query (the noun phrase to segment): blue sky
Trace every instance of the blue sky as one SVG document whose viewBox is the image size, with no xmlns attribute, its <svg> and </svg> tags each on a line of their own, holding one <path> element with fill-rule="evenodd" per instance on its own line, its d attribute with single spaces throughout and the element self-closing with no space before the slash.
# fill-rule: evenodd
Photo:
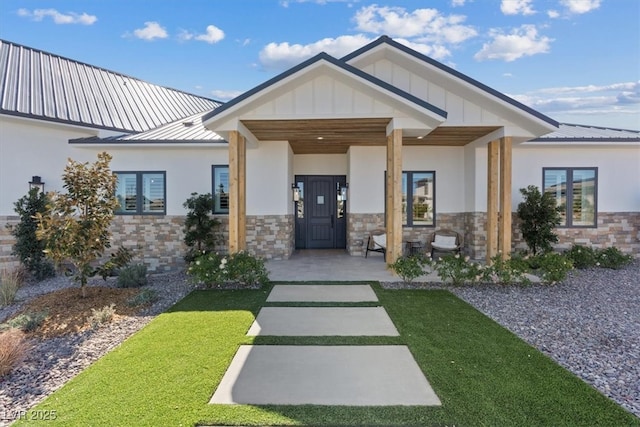
<svg viewBox="0 0 640 427">
<path fill-rule="evenodd" d="M 259 84 L 320 51 L 324 51 L 338 58 L 385 34 L 562 122 L 635 129 L 640 129 L 640 0 L 380 0 L 376 2 L 363 0 L 122 0 L 83 1 L 61 0 L 39 1 L 3 0 L 0 4 L 0 38 L 112 70 L 151 82 L 220 100 L 227 100 Z"/>
</svg>

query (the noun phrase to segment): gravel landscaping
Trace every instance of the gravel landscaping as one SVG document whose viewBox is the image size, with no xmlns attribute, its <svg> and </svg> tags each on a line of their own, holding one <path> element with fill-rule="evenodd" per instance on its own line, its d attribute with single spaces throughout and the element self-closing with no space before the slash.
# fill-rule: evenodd
<svg viewBox="0 0 640 427">
<path fill-rule="evenodd" d="M 572 272 L 567 281 L 553 286 L 535 285 L 526 287 L 476 286 L 449 288 L 454 293 L 543 352 L 636 415 L 640 417 L 640 261 L 620 270 L 596 269 Z M 145 325 L 155 316 L 165 310 L 193 289 L 183 271 L 149 276 L 148 288 L 155 289 L 160 299 L 138 316 L 125 318 L 97 329 L 45 340 L 32 340 L 33 348 L 22 365 L 0 381 L 0 407 L 14 412 L 29 409 Z M 0 322 L 19 309 L 20 304 L 36 296 L 61 288 L 76 285 L 64 276 L 37 283 L 26 285 L 18 293 L 18 304 L 0 309 Z M 398 283 L 384 283 L 384 287 L 405 287 Z M 438 285 L 417 283 L 415 287 L 438 287 Z M 104 286 L 102 279 L 92 281 L 90 285 Z M 11 421 L 0 419 L 0 426 Z"/>
</svg>

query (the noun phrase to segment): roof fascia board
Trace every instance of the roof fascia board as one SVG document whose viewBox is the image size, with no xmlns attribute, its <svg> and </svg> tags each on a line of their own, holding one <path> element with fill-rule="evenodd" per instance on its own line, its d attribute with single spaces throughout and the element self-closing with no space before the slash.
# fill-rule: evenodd
<svg viewBox="0 0 640 427">
<path fill-rule="evenodd" d="M 128 129 L 124 129 L 109 127 L 94 125 L 86 123 L 72 121 L 46 117 L 4 110 L 0 110 L 0 116 L 4 116 L 38 122 L 59 125 L 76 129 L 81 129 L 86 131 L 90 130 L 95 131 L 109 131 L 121 133 L 131 133 L 132 131 Z"/>
<path fill-rule="evenodd" d="M 399 89 L 356 68 L 340 61 L 325 53 L 320 53 L 312 58 L 269 80 L 210 112 L 203 117 L 203 122 L 207 128 L 216 117 L 223 117 L 240 109 L 244 101 L 250 102 L 249 99 L 267 90 L 271 90 L 284 85 L 306 69 L 311 70 L 325 64 L 337 71 L 348 75 L 352 78 L 356 77 L 363 83 L 379 91 L 383 91 L 397 99 L 401 99 L 406 105 L 411 105 L 414 109 L 419 106 L 431 119 L 441 123 L 447 118 L 447 112 L 417 97 Z"/>
<path fill-rule="evenodd" d="M 559 123 L 547 116 L 484 84 L 452 68 L 447 66 L 396 41 L 386 36 L 381 36 L 380 38 L 342 58 L 341 60 L 351 64 L 358 58 L 363 58 L 369 55 L 375 55 L 381 49 L 383 49 L 385 44 L 393 48 L 407 56 L 414 59 L 428 64 L 441 73 L 453 76 L 473 90 L 488 93 L 503 103 L 508 104 L 511 108 L 515 108 L 524 112 L 540 121 L 544 122 L 551 131 L 559 127 Z"/>
</svg>

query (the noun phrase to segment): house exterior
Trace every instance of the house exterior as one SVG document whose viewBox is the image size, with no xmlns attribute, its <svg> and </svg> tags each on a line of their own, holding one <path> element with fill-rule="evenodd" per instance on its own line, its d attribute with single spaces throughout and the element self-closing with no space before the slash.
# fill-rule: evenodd
<svg viewBox="0 0 640 427">
<path fill-rule="evenodd" d="M 625 252 L 640 255 L 640 131 L 562 124 L 438 62 L 383 36 L 340 60 L 321 53 L 225 104 L 159 86 L 5 41 L 0 43 L 0 138 L 0 262 L 10 262 L 11 240 L 3 224 L 15 222 L 13 203 L 27 192 L 32 177 L 41 176 L 47 190 L 61 190 L 61 174 L 67 159 L 94 161 L 98 152 L 109 151 L 113 157 L 111 168 L 118 174 L 118 195 L 122 205 L 113 223 L 113 245 L 130 247 L 155 271 L 180 266 L 184 252 L 182 227 L 186 211 L 182 205 L 192 192 L 215 194 L 215 213 L 223 223 L 224 248 L 232 252 L 243 250 L 271 259 L 286 259 L 297 249 L 320 248 L 344 249 L 353 256 L 363 256 L 367 237 L 372 230 L 386 230 L 388 263 L 402 255 L 405 240 L 427 240 L 436 229 L 454 229 L 464 236 L 465 253 L 476 259 L 524 247 L 514 212 L 521 199 L 519 189 L 532 184 L 553 193 L 566 211 L 558 231 L 563 246 L 578 243 L 617 247 Z"/>
</svg>

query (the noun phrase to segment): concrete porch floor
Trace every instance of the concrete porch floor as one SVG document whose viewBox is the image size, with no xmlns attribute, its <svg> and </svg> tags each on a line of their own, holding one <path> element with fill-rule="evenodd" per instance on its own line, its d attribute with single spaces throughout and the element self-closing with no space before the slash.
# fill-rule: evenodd
<svg viewBox="0 0 640 427">
<path fill-rule="evenodd" d="M 344 250 L 312 249 L 308 250 L 296 250 L 289 260 L 268 260 L 266 266 L 269 272 L 269 278 L 273 281 L 362 281 L 371 280 L 387 282 L 401 281 L 400 277 L 387 267 L 382 255 L 378 253 L 370 253 L 368 257 L 360 256 L 351 256 Z M 438 275 L 433 273 L 416 280 L 433 281 L 439 281 Z"/>
</svg>

